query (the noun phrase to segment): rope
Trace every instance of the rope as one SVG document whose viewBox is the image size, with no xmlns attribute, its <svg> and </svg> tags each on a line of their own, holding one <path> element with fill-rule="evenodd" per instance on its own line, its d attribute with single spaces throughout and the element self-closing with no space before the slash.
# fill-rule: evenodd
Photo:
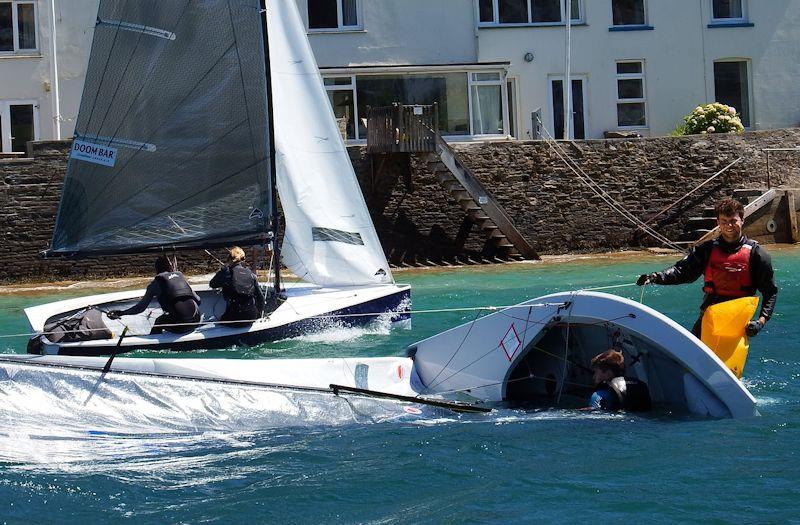
<svg viewBox="0 0 800 525">
<path fill-rule="evenodd" d="M 615 289 L 620 288 L 638 286 L 634 283 L 627 283 L 629 284 L 624 284 L 604 286 L 600 287 L 589 288 L 585 288 L 578 290 L 578 292 L 591 291 L 597 291 L 611 289 Z"/>
<path fill-rule="evenodd" d="M 421 314 L 448 313 L 464 311 L 495 311 L 503 309 L 510 309 L 536 307 L 562 306 L 564 303 L 536 303 L 532 304 L 501 306 L 487 306 L 437 309 L 388 311 L 364 313 L 340 314 L 323 314 L 307 317 L 303 319 L 330 319 L 360 317 L 364 317 L 401 314 L 417 315 Z M 160 327 L 197 327 L 209 325 L 220 325 L 236 323 L 253 323 L 263 318 L 251 319 L 225 321 L 208 321 L 181 323 L 159 324 Z M 79 330 L 49 331 L 24 333 L 6 334 L 0 335 L 0 339 L 15 337 L 30 337 L 38 335 L 43 335 L 77 333 L 82 333 L 94 331 L 107 331 L 107 328 L 87 328 Z M 149 334 L 128 334 L 128 337 Z"/>
<path fill-rule="evenodd" d="M 471 391 L 476 389 L 505 384 L 515 383 L 529 380 L 530 379 L 541 379 L 545 381 L 552 381 L 551 378 L 539 376 L 531 373 L 529 376 L 517 378 L 518 379 L 510 379 L 506 381 L 500 381 L 482 384 L 466 388 L 438 391 L 436 395 L 458 394 L 462 393 L 467 394 Z M 591 385 L 563 380 L 563 383 L 574 386 L 585 387 L 591 387 Z"/>
<path fill-rule="evenodd" d="M 684 249 L 676 244 L 666 237 L 656 231 L 634 215 L 621 204 L 613 199 L 601 186 L 582 170 L 580 166 L 567 155 L 558 143 L 549 133 L 549 132 L 539 119 L 542 129 L 547 136 L 549 140 L 546 141 L 556 154 L 573 173 L 599 197 L 621 216 L 641 229 L 646 233 L 664 245 L 668 246 L 680 252 L 685 253 Z"/>
<path fill-rule="evenodd" d="M 741 156 L 733 161 L 700 184 L 688 192 L 683 196 L 654 215 L 647 219 L 646 223 L 649 224 L 659 217 L 684 200 L 717 177 L 725 172 L 744 158 L 745 157 Z"/>
</svg>

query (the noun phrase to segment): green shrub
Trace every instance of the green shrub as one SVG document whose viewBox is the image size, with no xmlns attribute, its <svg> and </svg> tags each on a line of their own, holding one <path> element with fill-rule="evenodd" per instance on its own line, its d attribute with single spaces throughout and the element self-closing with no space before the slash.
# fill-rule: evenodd
<svg viewBox="0 0 800 525">
<path fill-rule="evenodd" d="M 744 133 L 744 128 L 735 108 L 719 103 L 712 103 L 696 107 L 689 115 L 683 117 L 684 125 L 678 127 L 675 133 L 680 135 L 693 134 L 728 133 Z"/>
</svg>

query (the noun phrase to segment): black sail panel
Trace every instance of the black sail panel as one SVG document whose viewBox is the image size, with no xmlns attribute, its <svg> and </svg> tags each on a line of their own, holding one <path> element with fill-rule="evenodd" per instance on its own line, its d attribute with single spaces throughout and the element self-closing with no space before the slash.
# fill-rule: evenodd
<svg viewBox="0 0 800 525">
<path fill-rule="evenodd" d="M 199 247 L 259 241 L 267 230 L 271 208 L 265 63 L 259 0 L 101 0 L 96 25 L 86 80 L 50 253 L 80 255 L 145 251 L 162 247 Z"/>
</svg>

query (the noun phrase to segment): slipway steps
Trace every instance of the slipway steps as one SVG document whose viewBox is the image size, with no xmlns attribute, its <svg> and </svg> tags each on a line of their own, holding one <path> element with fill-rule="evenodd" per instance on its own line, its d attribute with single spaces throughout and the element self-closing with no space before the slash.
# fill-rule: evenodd
<svg viewBox="0 0 800 525">
<path fill-rule="evenodd" d="M 493 256 L 500 259 L 535 260 L 541 258 L 519 231 L 492 194 L 485 188 L 466 165 L 461 161 L 453 148 L 437 134 L 435 138 L 435 150 L 427 154 L 426 161 L 429 168 L 436 176 L 442 187 L 448 191 L 474 224 L 485 234 L 488 246 L 495 252 Z"/>
</svg>

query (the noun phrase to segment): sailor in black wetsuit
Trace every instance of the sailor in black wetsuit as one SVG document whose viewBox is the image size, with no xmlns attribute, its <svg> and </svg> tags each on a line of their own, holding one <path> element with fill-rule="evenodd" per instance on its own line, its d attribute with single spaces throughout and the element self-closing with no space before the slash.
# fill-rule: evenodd
<svg viewBox="0 0 800 525">
<path fill-rule="evenodd" d="M 692 283 L 703 274 L 705 296 L 701 306 L 701 313 L 691 331 L 700 338 L 703 314 L 708 306 L 732 299 L 756 295 L 757 290 L 763 296 L 759 318 L 749 323 L 746 328 L 747 336 L 756 336 L 773 314 L 778 290 L 774 281 L 774 274 L 769 253 L 755 241 L 747 239 L 742 233 L 744 209 L 741 203 L 727 197 L 716 205 L 717 220 L 721 235 L 717 238 L 694 247 L 687 256 L 672 267 L 663 271 L 639 276 L 636 284 L 641 285 L 651 283 L 665 285 Z"/>
<path fill-rule="evenodd" d="M 591 363 L 596 388 L 589 400 L 589 408 L 613 411 L 619 410 L 634 411 L 649 411 L 651 407 L 651 401 L 648 387 L 644 382 L 632 377 L 625 377 L 625 367 L 623 354 L 615 350 L 609 350 L 594 357 Z"/>
<path fill-rule="evenodd" d="M 122 316 L 141 313 L 147 308 L 153 299 L 157 299 L 164 313 L 156 319 L 150 334 L 161 334 L 164 330 L 175 333 L 186 333 L 195 329 L 201 318 L 199 306 L 201 301 L 199 296 L 193 291 L 182 273 L 173 270 L 171 263 L 164 255 L 155 260 L 155 270 L 157 274 L 148 286 L 145 294 L 137 304 L 123 311 L 115 310 L 108 313 L 109 319 L 116 319 Z"/>
<path fill-rule="evenodd" d="M 220 319 L 227 326 L 243 327 L 249 325 L 255 320 L 261 317 L 265 300 L 264 295 L 258 283 L 256 275 L 248 268 L 242 265 L 245 257 L 244 251 L 238 247 L 234 247 L 229 250 L 228 264 L 220 270 L 211 280 L 209 284 L 210 288 L 221 288 L 227 304 L 225 312 Z"/>
</svg>

